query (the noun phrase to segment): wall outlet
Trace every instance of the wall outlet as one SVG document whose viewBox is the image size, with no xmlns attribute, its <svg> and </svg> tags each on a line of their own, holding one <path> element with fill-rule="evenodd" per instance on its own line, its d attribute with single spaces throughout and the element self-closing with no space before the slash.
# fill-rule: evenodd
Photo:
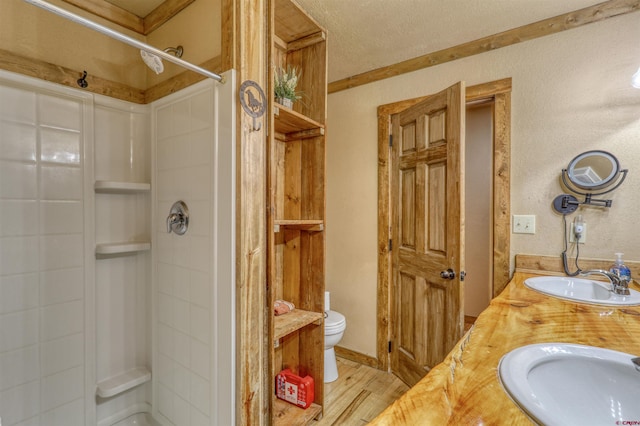
<svg viewBox="0 0 640 426">
<path fill-rule="evenodd" d="M 531 234 L 535 234 L 535 215 L 513 215 L 512 228 L 512 232 L 514 233 Z"/>
<path fill-rule="evenodd" d="M 587 233 L 587 224 L 583 222 L 583 231 L 580 239 L 578 244 L 582 244 L 586 243 Z M 571 223 L 569 239 L 569 242 L 574 243 L 576 242 L 576 239 L 574 229 L 574 223 Z"/>
</svg>

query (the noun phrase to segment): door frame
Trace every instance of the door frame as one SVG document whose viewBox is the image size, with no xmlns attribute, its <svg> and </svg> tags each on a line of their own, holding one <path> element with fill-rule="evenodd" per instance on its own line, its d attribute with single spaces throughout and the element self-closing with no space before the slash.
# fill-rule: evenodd
<svg viewBox="0 0 640 426">
<path fill-rule="evenodd" d="M 497 296 L 509 282 L 510 262 L 510 169 L 511 147 L 511 77 L 487 83 L 466 87 L 466 103 L 483 100 L 493 100 L 493 186 L 492 190 L 493 200 L 492 204 L 493 220 L 493 297 Z M 427 96 L 411 99 L 378 106 L 378 274 L 377 297 L 377 368 L 388 371 L 390 363 L 389 350 L 391 331 L 390 293 L 391 289 L 391 252 L 389 245 L 392 233 L 391 228 L 390 188 L 391 182 L 390 167 L 391 153 L 389 139 L 391 132 L 391 116 L 427 98 Z"/>
</svg>

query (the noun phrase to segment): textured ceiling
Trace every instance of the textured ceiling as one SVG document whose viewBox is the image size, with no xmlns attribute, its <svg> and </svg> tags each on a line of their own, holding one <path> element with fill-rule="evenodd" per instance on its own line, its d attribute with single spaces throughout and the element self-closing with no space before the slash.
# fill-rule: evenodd
<svg viewBox="0 0 640 426">
<path fill-rule="evenodd" d="M 314 19 L 328 31 L 329 65 L 329 83 L 338 80 L 501 32 L 599 3 L 603 0 L 374 0 L 296 0 Z M 145 16 L 165 0 L 107 0 L 141 17 Z"/>
<path fill-rule="evenodd" d="M 331 82 L 430 53 L 541 20 L 600 3 L 601 0 L 387 0 L 296 0 L 314 19 L 328 31 L 329 67 L 329 82 Z"/>
</svg>

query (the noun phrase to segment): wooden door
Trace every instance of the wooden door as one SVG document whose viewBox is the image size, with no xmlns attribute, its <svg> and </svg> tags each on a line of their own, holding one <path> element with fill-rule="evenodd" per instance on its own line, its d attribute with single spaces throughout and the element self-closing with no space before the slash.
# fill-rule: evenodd
<svg viewBox="0 0 640 426">
<path fill-rule="evenodd" d="M 392 268 L 391 317 L 392 323 L 391 370 L 408 384 L 413 385 L 433 367 L 442 360 L 461 336 L 464 322 L 462 281 L 464 277 L 464 222 L 463 217 L 464 181 L 460 176 L 464 168 L 465 87 L 461 82 L 399 113 L 392 116 L 391 197 L 392 223 Z M 456 275 L 451 279 L 441 277 L 441 273 L 451 270 Z"/>
</svg>

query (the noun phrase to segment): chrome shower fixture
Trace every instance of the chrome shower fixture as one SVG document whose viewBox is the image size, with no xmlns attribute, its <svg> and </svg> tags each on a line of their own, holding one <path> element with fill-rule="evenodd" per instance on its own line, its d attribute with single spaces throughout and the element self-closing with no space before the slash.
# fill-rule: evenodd
<svg viewBox="0 0 640 426">
<path fill-rule="evenodd" d="M 23 0 L 26 2 L 52 13 L 79 24 L 112 38 L 167 60 L 189 70 L 193 71 L 219 82 L 224 83 L 224 79 L 222 76 L 183 60 L 178 57 L 169 54 L 145 43 L 97 23 L 52 4 L 44 0 Z"/>
<path fill-rule="evenodd" d="M 157 74 L 163 73 L 164 69 L 163 63 L 160 57 L 156 55 L 143 50 L 140 50 L 141 57 L 147 66 Z M 180 58 L 182 57 L 184 50 L 180 45 L 176 47 L 170 47 L 163 49 L 163 52 L 169 53 L 174 55 L 175 57 Z"/>
<path fill-rule="evenodd" d="M 183 54 L 184 50 L 182 46 L 180 45 L 176 46 L 178 47 L 168 47 L 162 50 L 165 52 L 170 53 L 179 58 L 181 58 Z"/>
</svg>

